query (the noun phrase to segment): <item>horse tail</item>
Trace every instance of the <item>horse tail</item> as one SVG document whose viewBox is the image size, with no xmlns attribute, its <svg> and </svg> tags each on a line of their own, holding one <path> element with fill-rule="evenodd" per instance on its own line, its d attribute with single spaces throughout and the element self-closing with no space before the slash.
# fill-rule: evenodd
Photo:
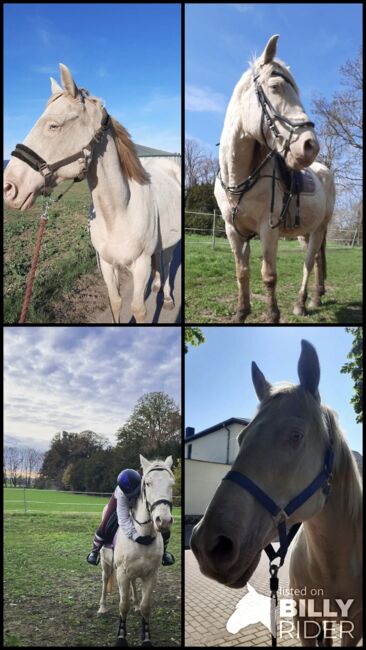
<svg viewBox="0 0 366 650">
<path fill-rule="evenodd" d="M 322 264 L 324 281 L 327 277 L 327 273 L 326 256 L 326 250 L 325 252 L 326 246 L 326 244 L 327 228 L 324 233 L 323 241 L 322 242 L 320 251 Z"/>
</svg>

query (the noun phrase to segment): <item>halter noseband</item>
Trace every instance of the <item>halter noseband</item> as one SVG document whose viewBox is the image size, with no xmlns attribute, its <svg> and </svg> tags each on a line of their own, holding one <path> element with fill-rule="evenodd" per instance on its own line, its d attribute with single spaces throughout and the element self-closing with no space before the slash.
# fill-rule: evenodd
<svg viewBox="0 0 366 650">
<path fill-rule="evenodd" d="M 44 178 L 45 189 L 51 183 L 53 175 L 56 170 L 77 160 L 82 156 L 84 157 L 85 167 L 74 181 L 80 181 L 85 178 L 90 162 L 87 162 L 87 156 L 85 150 L 92 154 L 93 147 L 95 143 L 99 143 L 103 134 L 110 126 L 110 116 L 103 107 L 103 116 L 100 127 L 96 132 L 88 144 L 76 153 L 52 164 L 48 163 L 32 149 L 23 144 L 16 144 L 14 151 L 11 152 L 11 155 L 19 159 L 41 174 Z"/>
<path fill-rule="evenodd" d="M 312 496 L 316 492 L 321 488 L 326 496 L 329 494 L 331 483 L 333 477 L 332 473 L 334 453 L 331 447 L 328 447 L 326 454 L 322 471 L 319 474 L 310 484 L 283 508 L 279 506 L 257 485 L 251 479 L 240 472 L 231 470 L 224 476 L 223 480 L 230 480 L 249 492 L 270 514 L 273 518 L 278 531 L 280 546 L 277 552 L 273 549 L 272 544 L 267 545 L 264 549 L 271 563 L 275 558 L 280 558 L 280 562 L 279 567 L 283 565 L 288 548 L 291 542 L 301 525 L 301 523 L 294 524 L 287 534 L 287 529 L 286 520 Z"/>
</svg>

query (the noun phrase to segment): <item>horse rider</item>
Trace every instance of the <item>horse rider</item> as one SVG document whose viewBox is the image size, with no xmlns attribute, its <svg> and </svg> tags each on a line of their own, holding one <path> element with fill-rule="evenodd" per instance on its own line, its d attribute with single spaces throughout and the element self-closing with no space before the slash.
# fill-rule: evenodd
<svg viewBox="0 0 366 650">
<path fill-rule="evenodd" d="M 136 470 L 130 469 L 125 469 L 118 475 L 117 482 L 117 486 L 110 500 L 100 525 L 94 537 L 92 550 L 87 556 L 87 562 L 96 566 L 100 562 L 99 552 L 104 543 L 111 543 L 117 528 L 117 522 L 128 538 L 139 544 L 145 545 L 149 545 L 155 538 L 148 535 L 144 536 L 139 535 L 136 531 L 130 513 L 135 501 L 140 494 L 141 486 L 141 476 Z M 164 548 L 162 559 L 162 565 L 167 566 L 174 564 L 175 558 L 167 549 L 170 536 L 170 531 L 162 533 Z"/>
</svg>

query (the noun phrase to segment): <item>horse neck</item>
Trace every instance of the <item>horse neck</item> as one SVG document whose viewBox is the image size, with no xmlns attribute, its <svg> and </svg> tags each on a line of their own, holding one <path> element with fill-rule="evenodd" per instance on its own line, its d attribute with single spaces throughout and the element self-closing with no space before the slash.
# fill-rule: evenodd
<svg viewBox="0 0 366 650">
<path fill-rule="evenodd" d="M 355 517 L 348 506 L 344 497 L 344 492 L 348 487 L 334 480 L 331 492 L 325 505 L 321 512 L 307 521 L 303 522 L 303 526 L 310 566 L 317 567 L 321 574 L 327 572 L 333 575 L 336 567 L 338 572 L 342 569 L 351 574 L 355 574 L 362 569 L 359 565 L 362 560 L 362 516 L 361 511 L 359 518 Z M 357 496 L 362 504 L 361 487 L 360 492 Z"/>
<path fill-rule="evenodd" d="M 103 151 L 104 146 L 103 142 L 96 147 L 88 172 L 87 178 L 97 216 L 101 216 L 109 224 L 113 223 L 117 216 L 125 216 L 130 199 L 130 187 L 127 178 L 123 175 L 116 146 L 112 136 L 108 133 L 107 138 L 107 142 Z"/>
<path fill-rule="evenodd" d="M 250 135 L 246 131 L 240 106 L 242 92 L 238 84 L 235 90 L 227 108 L 220 144 L 219 160 L 221 177 L 224 183 L 229 186 L 238 185 L 247 179 L 264 158 L 266 154 L 264 147 L 255 139 Z"/>
<path fill-rule="evenodd" d="M 147 508 L 145 499 L 141 496 L 137 499 L 133 513 L 135 518 L 139 522 L 143 522 L 151 520 L 151 516 Z M 154 533 L 153 526 L 153 522 L 151 521 L 148 523 L 141 525 L 134 520 L 134 525 L 138 533 L 141 533 L 141 535 L 151 535 Z"/>
</svg>

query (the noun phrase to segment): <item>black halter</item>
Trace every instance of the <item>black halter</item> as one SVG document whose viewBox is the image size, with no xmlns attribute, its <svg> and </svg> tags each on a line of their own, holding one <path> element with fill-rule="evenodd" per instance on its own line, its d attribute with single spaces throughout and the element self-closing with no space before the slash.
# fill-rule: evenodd
<svg viewBox="0 0 366 650">
<path fill-rule="evenodd" d="M 248 236 L 239 231 L 235 223 L 240 202 L 242 198 L 256 183 L 261 178 L 272 178 L 272 193 L 269 224 L 272 229 L 277 228 L 285 222 L 288 209 L 295 192 L 297 197 L 294 226 L 298 227 L 300 223 L 300 192 L 295 172 L 291 169 L 289 187 L 284 193 L 282 210 L 277 223 L 273 223 L 273 216 L 275 196 L 275 180 L 283 181 L 286 156 L 289 150 L 293 135 L 296 133 L 296 129 L 307 127 L 314 128 L 315 124 L 311 121 L 293 120 L 278 113 L 264 92 L 262 85 L 258 81 L 260 74 L 258 71 L 253 77 L 254 87 L 259 104 L 262 110 L 261 121 L 261 131 L 264 142 L 270 151 L 264 159 L 250 175 L 247 179 L 234 186 L 228 186 L 222 181 L 220 168 L 217 175 L 222 187 L 226 193 L 236 198 L 236 204 L 231 208 L 233 225 L 237 233 L 247 240 Z M 289 136 L 285 142 L 282 150 L 278 152 L 275 145 L 276 141 L 281 135 L 276 124 L 276 120 L 281 122 L 290 128 Z M 273 172 L 270 176 L 260 174 L 261 170 L 271 158 L 274 158 Z M 274 146 L 269 146 L 263 129 L 265 121 L 274 138 Z M 292 86 L 291 80 L 278 71 L 274 71 L 271 75 L 283 77 Z M 276 175 L 276 169 L 279 173 L 279 179 Z"/>
<path fill-rule="evenodd" d="M 10 152 L 12 156 L 16 157 L 31 167 L 38 172 L 44 177 L 45 187 L 51 184 L 52 178 L 56 170 L 77 160 L 81 157 L 84 157 L 85 167 L 74 181 L 82 181 L 86 174 L 89 166 L 85 152 L 86 149 L 91 155 L 94 144 L 99 143 L 103 134 L 110 126 L 110 116 L 103 107 L 103 116 L 100 127 L 96 132 L 90 141 L 83 149 L 72 155 L 54 163 L 48 163 L 33 150 L 23 144 L 17 144 L 14 151 Z"/>
</svg>

